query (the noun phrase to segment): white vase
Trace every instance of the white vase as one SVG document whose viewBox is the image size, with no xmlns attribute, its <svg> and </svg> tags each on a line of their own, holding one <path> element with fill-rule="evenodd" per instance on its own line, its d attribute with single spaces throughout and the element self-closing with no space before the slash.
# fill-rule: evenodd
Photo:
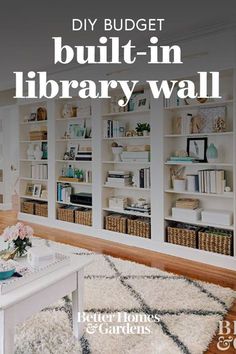
<svg viewBox="0 0 236 354">
<path fill-rule="evenodd" d="M 43 151 L 41 149 L 39 145 L 38 144 L 35 148 L 34 152 L 34 156 L 35 160 L 41 160 L 43 155 Z"/>
<path fill-rule="evenodd" d="M 114 161 L 117 162 L 121 162 L 121 158 L 120 156 L 123 150 L 123 147 L 112 147 L 112 152 L 114 156 Z"/>
<path fill-rule="evenodd" d="M 148 130 L 143 130 L 142 134 L 143 132 L 143 136 L 148 136 L 149 134 Z"/>
<path fill-rule="evenodd" d="M 28 160 L 33 160 L 34 158 L 34 148 L 33 144 L 29 144 L 28 147 L 26 154 L 27 152 L 27 156 Z"/>
</svg>

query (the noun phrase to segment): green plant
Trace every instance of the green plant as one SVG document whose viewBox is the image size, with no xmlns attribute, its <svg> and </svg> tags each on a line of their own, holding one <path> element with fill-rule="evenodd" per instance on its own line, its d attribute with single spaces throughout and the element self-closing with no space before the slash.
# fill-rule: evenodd
<svg viewBox="0 0 236 354">
<path fill-rule="evenodd" d="M 135 128 L 137 132 L 141 132 L 146 131 L 150 132 L 150 124 L 148 123 L 137 123 L 137 124 L 136 128 Z"/>
</svg>

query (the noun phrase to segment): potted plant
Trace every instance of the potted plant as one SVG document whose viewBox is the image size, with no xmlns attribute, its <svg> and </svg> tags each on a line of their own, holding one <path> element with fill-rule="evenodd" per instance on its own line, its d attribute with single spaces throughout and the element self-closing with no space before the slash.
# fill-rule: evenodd
<svg viewBox="0 0 236 354">
<path fill-rule="evenodd" d="M 150 124 L 145 122 L 146 123 L 137 123 L 136 130 L 138 134 L 139 135 L 148 136 L 150 132 Z"/>
<path fill-rule="evenodd" d="M 8 242 L 8 248 L 12 248 L 15 250 L 17 250 L 16 254 L 19 258 L 25 255 L 28 247 L 32 247 L 32 243 L 31 243 L 30 239 L 33 235 L 33 229 L 29 226 L 27 226 L 20 222 L 17 223 L 17 224 L 6 228 L 3 233 L 3 237 L 5 242 Z"/>
</svg>

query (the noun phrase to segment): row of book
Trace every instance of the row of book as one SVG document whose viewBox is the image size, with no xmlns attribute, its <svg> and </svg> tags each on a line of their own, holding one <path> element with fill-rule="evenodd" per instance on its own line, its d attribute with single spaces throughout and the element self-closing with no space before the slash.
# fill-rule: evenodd
<svg viewBox="0 0 236 354">
<path fill-rule="evenodd" d="M 223 170 L 218 170 L 210 169 L 208 170 L 199 170 L 198 172 L 198 176 L 199 192 L 202 193 L 207 193 L 220 194 L 224 193 L 225 183 L 225 171 Z"/>
<path fill-rule="evenodd" d="M 36 165 L 31 165 L 31 178 L 34 179 L 48 179 L 48 165 L 46 164 L 34 164 Z"/>
<path fill-rule="evenodd" d="M 144 168 L 138 169 L 138 170 L 134 172 L 133 179 L 134 186 L 138 187 L 139 188 L 147 188 L 147 189 L 151 188 L 151 180 L 150 167 L 146 168 Z"/>
<path fill-rule="evenodd" d="M 187 190 L 190 192 L 211 193 L 209 194 L 220 194 L 224 193 L 225 183 L 225 170 L 205 169 L 204 170 L 200 170 L 199 169 L 198 174 L 189 174 L 186 176 L 187 182 Z"/>
<path fill-rule="evenodd" d="M 115 120 L 104 120 L 103 123 L 103 134 L 104 138 L 125 137 L 126 128 L 126 124 L 123 122 Z"/>
<path fill-rule="evenodd" d="M 57 186 L 57 201 L 60 202 L 69 203 L 70 201 L 70 196 L 72 193 L 72 188 L 70 184 L 66 183 L 58 183 Z"/>
</svg>

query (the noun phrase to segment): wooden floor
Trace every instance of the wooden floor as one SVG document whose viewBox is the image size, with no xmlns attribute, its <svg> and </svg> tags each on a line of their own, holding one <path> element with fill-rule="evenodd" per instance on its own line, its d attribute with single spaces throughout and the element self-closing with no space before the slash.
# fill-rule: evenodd
<svg viewBox="0 0 236 354">
<path fill-rule="evenodd" d="M 69 244 L 90 250 L 133 261 L 144 264 L 149 266 L 158 268 L 165 271 L 183 275 L 190 278 L 209 282 L 213 283 L 236 290 L 236 272 L 199 263 L 183 259 L 133 247 L 123 245 L 108 241 L 104 241 L 97 238 L 87 237 L 82 235 L 71 233 L 56 229 L 46 227 L 39 225 L 32 224 L 36 236 L 60 242 Z M 0 233 L 7 226 L 15 223 L 17 221 L 15 212 L 4 212 L 0 212 Z M 236 300 L 235 302 L 225 319 L 230 320 L 233 326 L 233 320 L 236 320 Z M 217 350 L 217 335 L 212 342 L 207 352 L 205 353 L 222 353 L 222 351 Z M 232 348 L 224 353 L 231 354 L 236 353 L 236 351 Z"/>
</svg>

